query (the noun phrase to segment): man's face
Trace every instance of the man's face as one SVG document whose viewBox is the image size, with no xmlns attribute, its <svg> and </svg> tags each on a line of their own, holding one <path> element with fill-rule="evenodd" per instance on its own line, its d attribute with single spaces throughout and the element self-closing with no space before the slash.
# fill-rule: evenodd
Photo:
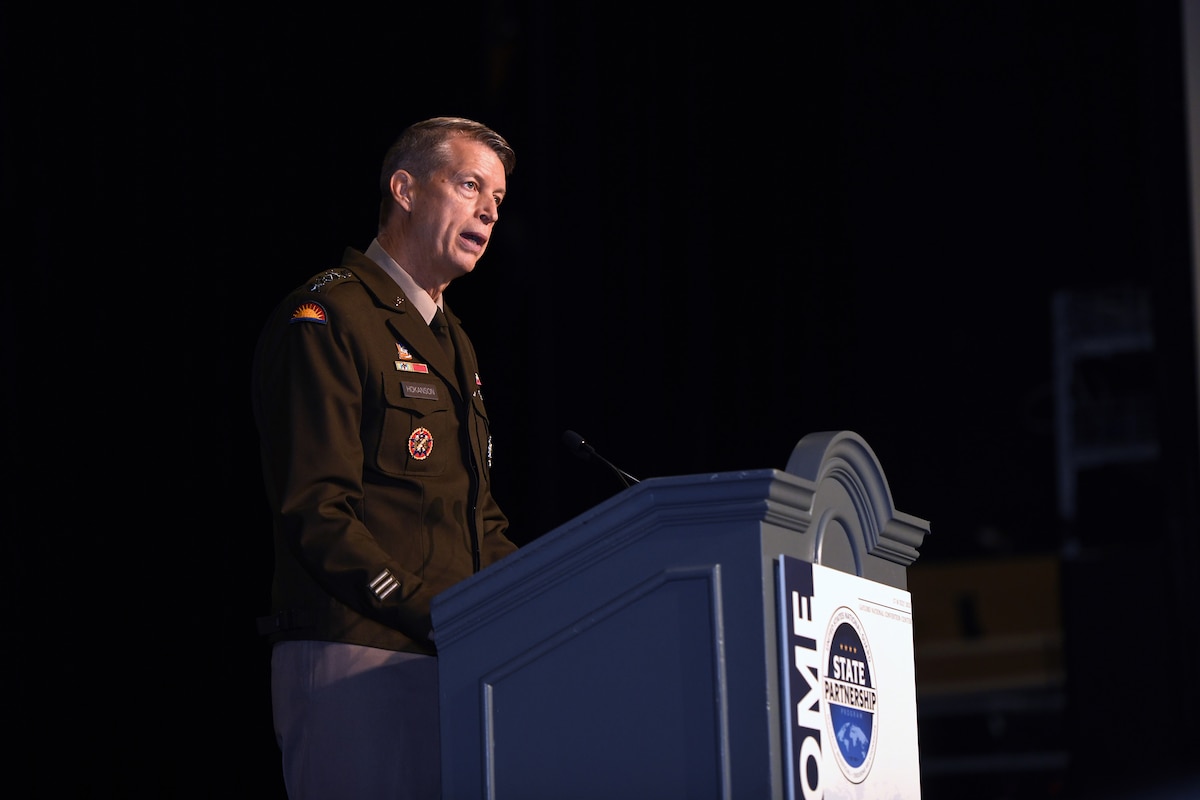
<svg viewBox="0 0 1200 800">
<path fill-rule="evenodd" d="M 452 156 L 447 166 L 437 171 L 426 181 L 421 183 L 413 198 L 413 226 L 425 252 L 425 261 L 443 279 L 448 281 L 471 272 L 485 251 L 498 215 L 498 208 L 506 193 L 506 180 L 503 165 L 498 156 L 485 144 L 457 136 L 448 143 Z"/>
</svg>

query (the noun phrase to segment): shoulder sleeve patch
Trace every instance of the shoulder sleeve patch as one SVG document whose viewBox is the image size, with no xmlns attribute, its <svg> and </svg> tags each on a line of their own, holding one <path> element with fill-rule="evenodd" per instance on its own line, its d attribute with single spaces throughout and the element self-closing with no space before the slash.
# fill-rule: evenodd
<svg viewBox="0 0 1200 800">
<path fill-rule="evenodd" d="M 309 322 L 321 324 L 327 324 L 327 317 L 325 309 L 319 304 L 314 302 L 306 302 L 299 305 L 293 312 L 289 320 L 289 324 L 293 324 L 301 322 Z"/>
</svg>

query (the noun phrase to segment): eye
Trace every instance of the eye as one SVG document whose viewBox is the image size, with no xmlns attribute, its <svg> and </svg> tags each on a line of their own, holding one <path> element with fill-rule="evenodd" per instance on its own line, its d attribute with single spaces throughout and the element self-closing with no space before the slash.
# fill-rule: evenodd
<svg viewBox="0 0 1200 800">
<path fill-rule="evenodd" d="M 477 182 L 473 180 L 469 180 L 464 182 L 464 186 L 473 191 L 477 191 L 479 187 Z"/>
</svg>

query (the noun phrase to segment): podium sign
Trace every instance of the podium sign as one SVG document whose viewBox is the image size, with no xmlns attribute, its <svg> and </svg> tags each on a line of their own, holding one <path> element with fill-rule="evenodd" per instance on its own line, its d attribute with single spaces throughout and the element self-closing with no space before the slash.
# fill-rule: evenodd
<svg viewBox="0 0 1200 800">
<path fill-rule="evenodd" d="M 908 618 L 906 568 L 916 557 L 929 523 L 896 510 L 880 465 L 865 441 L 851 431 L 808 434 L 794 449 L 786 471 L 765 469 L 644 479 L 435 597 L 431 608 L 439 654 L 443 797 L 450 800 L 784 800 L 801 797 L 916 799 L 917 754 L 911 622 Z M 781 670 L 784 649 L 796 665 Z"/>
<path fill-rule="evenodd" d="M 851 800 L 859 798 L 920 798 L 911 599 L 907 591 L 782 554 L 778 562 L 781 685 L 786 789 L 788 800 Z"/>
</svg>

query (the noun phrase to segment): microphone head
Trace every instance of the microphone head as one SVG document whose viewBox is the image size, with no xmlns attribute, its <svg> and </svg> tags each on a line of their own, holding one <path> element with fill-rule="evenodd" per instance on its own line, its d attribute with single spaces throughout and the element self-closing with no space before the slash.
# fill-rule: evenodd
<svg viewBox="0 0 1200 800">
<path fill-rule="evenodd" d="M 566 430 L 561 439 L 581 460 L 594 461 L 603 465 L 613 472 L 626 487 L 639 482 L 636 478 L 620 469 L 596 452 L 594 448 L 585 441 L 582 436 L 571 430 Z"/>
<path fill-rule="evenodd" d="M 571 430 L 566 430 L 562 437 L 563 443 L 578 457 L 584 460 L 589 460 L 592 453 L 592 449 L 579 434 Z"/>
<path fill-rule="evenodd" d="M 579 434 L 575 433 L 575 431 L 563 431 L 563 444 L 569 447 L 570 451 L 580 458 L 588 458 L 587 444 Z"/>
</svg>

